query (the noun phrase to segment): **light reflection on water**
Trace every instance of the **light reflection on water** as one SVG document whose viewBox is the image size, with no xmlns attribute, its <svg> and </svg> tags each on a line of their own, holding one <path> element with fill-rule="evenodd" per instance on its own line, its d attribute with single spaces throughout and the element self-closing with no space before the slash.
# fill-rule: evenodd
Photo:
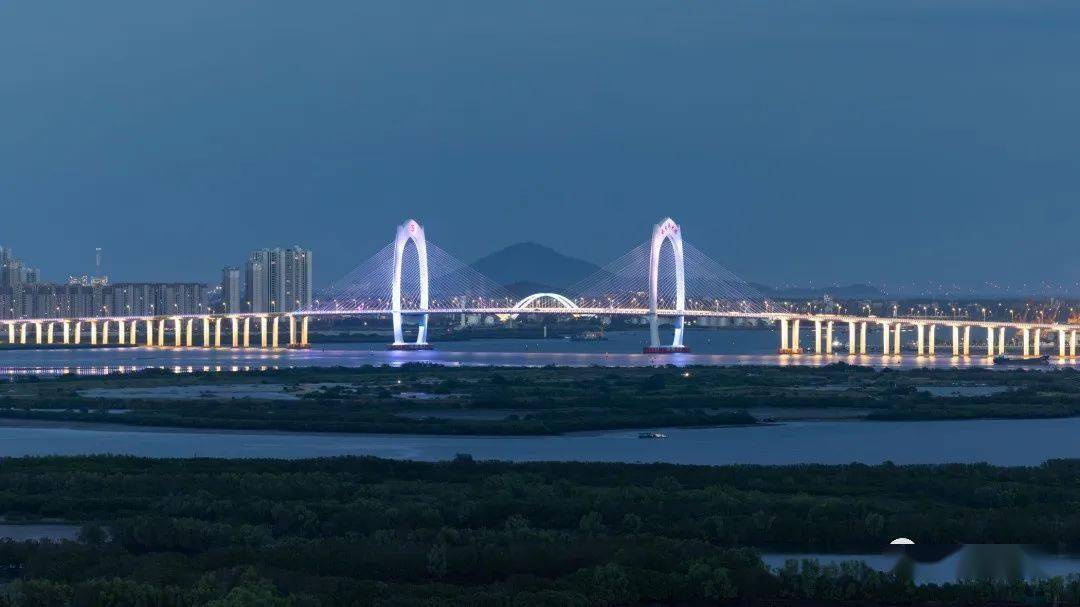
<svg viewBox="0 0 1080 607">
<path fill-rule="evenodd" d="M 1074 552 L 1058 553 L 1047 551 L 1041 547 L 1013 544 L 971 544 L 955 547 L 915 547 L 920 548 L 944 548 L 944 552 L 936 558 L 922 559 L 917 554 L 909 555 L 899 551 L 857 554 L 778 552 L 763 552 L 762 558 L 766 565 L 775 570 L 782 570 L 790 562 L 815 561 L 824 566 L 854 561 L 883 572 L 894 571 L 919 585 L 952 583 L 963 581 L 1025 581 L 1080 574 L 1080 555 Z"/>
<path fill-rule="evenodd" d="M 991 367 L 991 360 L 983 355 L 955 359 L 946 355 L 929 358 L 879 355 L 851 356 L 842 353 L 827 356 L 775 354 L 778 337 L 772 329 L 730 329 L 715 331 L 689 331 L 685 337 L 693 354 L 649 355 L 640 353 L 648 338 L 645 331 L 609 332 L 605 341 L 490 339 L 436 343 L 434 350 L 407 352 L 386 350 L 384 343 L 314 344 L 310 350 L 283 350 L 132 347 L 128 348 L 38 349 L 17 347 L 0 350 L 0 374 L 14 375 L 21 374 L 58 375 L 69 373 L 84 375 L 100 375 L 129 372 L 149 368 L 168 369 L 178 373 L 201 371 L 233 372 L 291 367 L 388 365 L 395 366 L 416 362 L 455 366 L 590 366 L 733 365 L 820 366 L 838 362 L 877 367 L 908 368 Z M 1030 368 L 1052 369 L 1077 365 L 1077 361 L 1059 361 L 1052 359 L 1050 364 Z"/>
</svg>

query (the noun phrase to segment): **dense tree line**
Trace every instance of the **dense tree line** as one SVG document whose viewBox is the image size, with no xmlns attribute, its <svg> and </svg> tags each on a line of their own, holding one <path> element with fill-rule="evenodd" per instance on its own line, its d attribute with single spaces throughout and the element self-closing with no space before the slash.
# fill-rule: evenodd
<svg viewBox="0 0 1080 607">
<path fill-rule="evenodd" d="M 820 550 L 877 550 L 898 534 L 916 537 L 921 543 L 1053 543 L 1080 536 L 1080 462 L 1057 461 L 1033 468 L 1001 468 L 982 465 L 910 466 L 698 466 L 476 462 L 464 456 L 447 463 L 421 463 L 355 457 L 297 461 L 161 460 L 115 457 L 9 459 L 0 462 L 0 511 L 10 520 L 62 519 L 82 522 L 79 542 L 0 542 L 0 570 L 8 580 L 0 593 L 0 605 L 563 605 L 694 604 L 742 600 L 887 601 L 911 604 L 939 601 L 976 603 L 994 600 L 1080 602 L 1080 581 L 1060 578 L 1034 584 L 973 584 L 916 587 L 900 572 L 879 572 L 854 563 L 832 566 L 796 562 L 776 572 L 765 568 L 755 547 L 781 546 Z"/>
</svg>

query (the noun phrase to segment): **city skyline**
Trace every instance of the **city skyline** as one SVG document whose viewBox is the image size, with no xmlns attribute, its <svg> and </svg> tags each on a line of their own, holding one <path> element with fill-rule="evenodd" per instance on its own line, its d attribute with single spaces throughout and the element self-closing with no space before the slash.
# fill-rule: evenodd
<svg viewBox="0 0 1080 607">
<path fill-rule="evenodd" d="M 957 283 L 918 281 L 903 283 L 863 280 L 843 280 L 824 282 L 811 277 L 800 282 L 768 283 L 749 277 L 743 277 L 754 283 L 781 293 L 787 291 L 819 291 L 826 294 L 831 289 L 842 289 L 850 287 L 868 287 L 874 289 L 879 296 L 903 299 L 910 298 L 957 298 L 996 297 L 1010 299 L 1049 297 L 1080 297 L 1080 280 L 1069 284 L 1061 282 L 1041 282 L 1009 284 L 998 281 L 988 281 L 963 285 Z M 204 283 L 209 292 L 224 284 L 223 271 L 233 269 L 240 271 L 240 298 L 243 308 L 249 307 L 250 296 L 246 293 L 247 273 L 244 268 L 251 260 L 239 255 L 240 262 L 231 258 L 210 271 L 192 270 L 187 276 L 210 275 L 210 278 L 191 280 L 162 280 L 152 276 L 145 277 L 113 276 L 113 282 L 136 283 Z M 43 274 L 40 269 L 28 266 L 25 257 L 10 258 L 19 264 L 17 268 L 31 278 L 29 282 L 51 283 L 60 285 L 78 282 L 89 284 L 95 273 L 84 268 L 71 271 L 61 269 L 57 276 Z M 6 285 L 11 281 L 7 263 L 13 249 L 0 243 L 0 285 Z M 329 276 L 319 273 L 313 273 L 314 278 L 310 293 L 317 294 L 342 276 Z M 275 246 L 255 250 L 262 251 L 303 248 L 294 244 L 289 247 Z M 177 275 L 176 269 L 166 266 L 160 269 L 158 275 Z M 605 260 L 574 258 L 602 267 Z M 103 247 L 94 247 L 94 261 L 100 261 Z M 479 257 L 483 258 L 508 248 L 504 247 Z M 75 263 L 71 267 L 78 268 L 79 264 Z"/>
</svg>

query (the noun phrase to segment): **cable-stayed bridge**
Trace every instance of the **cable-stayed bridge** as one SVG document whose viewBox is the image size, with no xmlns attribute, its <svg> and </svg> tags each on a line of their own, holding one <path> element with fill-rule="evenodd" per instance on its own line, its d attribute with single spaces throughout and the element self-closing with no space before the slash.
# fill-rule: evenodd
<svg viewBox="0 0 1080 607">
<path fill-rule="evenodd" d="M 428 324 L 431 315 L 489 314 L 505 320 L 524 314 L 595 316 L 636 316 L 648 319 L 651 340 L 644 352 L 656 354 L 685 353 L 684 331 L 687 318 L 755 318 L 779 324 L 779 353 L 834 355 L 834 332 L 846 333 L 846 354 L 868 355 L 868 334 L 872 330 L 884 356 L 901 355 L 901 328 L 915 328 L 914 355 L 936 356 L 938 330 L 951 332 L 951 355 L 1004 355 L 1008 330 L 1021 338 L 1023 356 L 1039 356 L 1043 333 L 1056 333 L 1058 357 L 1075 357 L 1079 324 L 1051 322 L 1044 323 L 921 317 L 879 317 L 842 314 L 812 314 L 793 312 L 763 296 L 758 290 L 684 240 L 683 228 L 669 217 L 654 225 L 647 240 L 562 293 L 544 292 L 516 298 L 498 284 L 428 240 L 423 225 L 411 219 L 398 226 L 393 240 L 321 294 L 309 309 L 287 313 L 205 313 L 186 315 L 132 316 L 119 315 L 76 318 L 34 318 L 0 321 L 7 329 L 7 343 L 22 345 L 69 344 L 100 346 L 117 344 L 162 347 L 249 348 L 308 347 L 309 322 L 314 318 L 382 316 L 392 319 L 394 350 L 429 349 Z M 404 325 L 408 322 L 417 326 L 415 340 L 404 340 Z M 811 347 L 805 349 L 800 338 L 805 327 L 812 327 Z M 671 343 L 661 343 L 661 324 L 671 325 Z"/>
</svg>

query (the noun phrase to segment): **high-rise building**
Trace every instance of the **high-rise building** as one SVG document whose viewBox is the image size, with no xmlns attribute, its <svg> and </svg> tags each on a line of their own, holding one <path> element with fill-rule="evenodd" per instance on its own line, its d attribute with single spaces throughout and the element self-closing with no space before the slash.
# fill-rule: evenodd
<svg viewBox="0 0 1080 607">
<path fill-rule="evenodd" d="M 23 283 L 25 275 L 22 262 L 13 257 L 12 250 L 0 247 L 0 286 L 15 288 L 19 286 Z"/>
<path fill-rule="evenodd" d="M 221 294 L 221 306 L 223 312 L 236 313 L 244 311 L 244 309 L 241 305 L 243 298 L 243 294 L 241 290 L 241 273 L 239 268 L 233 267 L 226 267 L 222 269 Z"/>
<path fill-rule="evenodd" d="M 289 312 L 309 308 L 312 300 L 312 252 L 297 246 L 285 249 L 281 248 L 259 250 L 252 253 L 246 266 L 245 298 L 248 312 Z"/>
<path fill-rule="evenodd" d="M 249 312 L 269 312 L 269 255 L 267 250 L 252 252 L 245 266 L 245 293 L 243 305 L 243 310 Z"/>
</svg>

